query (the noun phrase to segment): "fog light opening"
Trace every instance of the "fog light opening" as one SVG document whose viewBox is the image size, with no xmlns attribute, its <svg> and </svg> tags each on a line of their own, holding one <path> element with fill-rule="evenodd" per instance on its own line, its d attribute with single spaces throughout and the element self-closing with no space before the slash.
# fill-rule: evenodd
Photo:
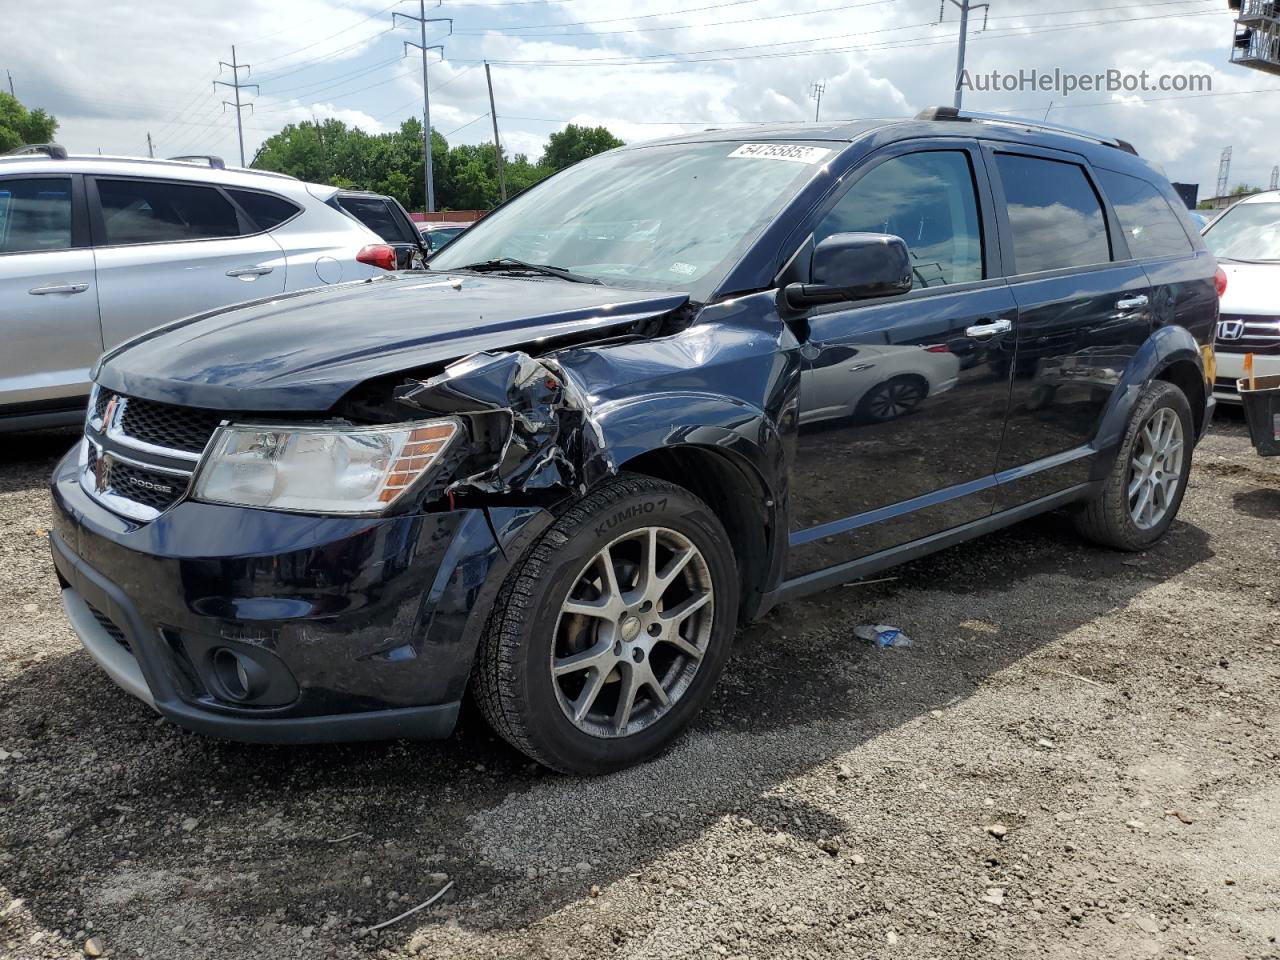
<svg viewBox="0 0 1280 960">
<path fill-rule="evenodd" d="M 228 648 L 217 648 L 212 655 L 213 671 L 223 694 L 229 699 L 236 701 L 247 701 L 257 698 L 265 691 L 268 684 L 265 670 L 253 660 Z"/>
</svg>

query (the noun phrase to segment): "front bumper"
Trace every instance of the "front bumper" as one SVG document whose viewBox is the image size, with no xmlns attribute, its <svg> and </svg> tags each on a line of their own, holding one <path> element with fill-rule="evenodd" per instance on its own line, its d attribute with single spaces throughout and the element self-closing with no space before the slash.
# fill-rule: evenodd
<svg viewBox="0 0 1280 960">
<path fill-rule="evenodd" d="M 1219 346 L 1216 352 L 1216 375 L 1213 396 L 1220 401 L 1239 405 L 1241 401 L 1236 385 L 1237 380 L 1245 376 L 1244 365 L 1245 353 L 1225 352 Z M 1280 354 L 1254 353 L 1254 374 L 1258 377 L 1280 375 Z"/>
<path fill-rule="evenodd" d="M 488 609 L 515 553 L 546 524 L 547 514 L 538 508 L 471 509 L 376 518 L 318 517 L 184 501 L 151 522 L 139 523 L 109 512 L 79 486 L 74 451 L 59 464 L 52 482 L 54 521 L 50 539 L 67 615 L 89 654 L 117 684 L 177 724 L 194 731 L 241 741 L 293 743 L 446 736 L 452 730 Z M 217 664 L 232 658 L 250 668 L 251 689 L 232 691 Z"/>
</svg>

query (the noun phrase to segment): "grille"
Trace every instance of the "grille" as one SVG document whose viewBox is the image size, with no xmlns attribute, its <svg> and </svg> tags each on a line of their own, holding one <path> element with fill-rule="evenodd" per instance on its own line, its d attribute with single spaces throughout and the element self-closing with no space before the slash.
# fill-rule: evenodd
<svg viewBox="0 0 1280 960">
<path fill-rule="evenodd" d="M 100 488 L 160 512 L 173 505 L 184 493 L 187 483 L 183 477 L 154 471 L 112 459 Z M 96 478 L 99 453 L 94 445 L 90 443 L 87 456 L 87 473 Z"/>
<path fill-rule="evenodd" d="M 120 427 L 126 435 L 153 445 L 193 453 L 201 453 L 222 419 L 221 414 L 169 405 L 130 397 L 125 405 L 121 418 Z"/>
<path fill-rule="evenodd" d="M 1239 353 L 1280 354 L 1280 316 L 1232 315 L 1223 314 L 1220 318 L 1220 323 L 1240 322 L 1244 324 L 1243 334 L 1239 339 L 1225 340 L 1220 336 L 1216 338 L 1215 349 L 1222 352 Z"/>
<path fill-rule="evenodd" d="M 91 613 L 99 625 L 119 645 L 132 652 L 130 645 L 123 631 L 105 614 L 92 605 L 85 602 Z"/>
<path fill-rule="evenodd" d="M 98 389 L 95 393 L 94 418 L 100 420 L 104 416 L 106 409 L 108 403 L 113 394 L 108 391 Z"/>
</svg>

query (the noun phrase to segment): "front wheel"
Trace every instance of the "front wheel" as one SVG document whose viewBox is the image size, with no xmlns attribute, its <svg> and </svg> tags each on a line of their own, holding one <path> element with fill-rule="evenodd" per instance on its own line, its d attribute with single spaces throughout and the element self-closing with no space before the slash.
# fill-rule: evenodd
<svg viewBox="0 0 1280 960">
<path fill-rule="evenodd" d="M 1162 538 L 1174 520 L 1186 490 L 1194 441 L 1194 426 L 1189 403 L 1180 389 L 1166 381 L 1154 381 L 1146 388 L 1136 404 L 1118 454 L 1099 497 L 1082 508 L 1075 518 L 1080 533 L 1099 544 L 1129 551 L 1143 550 Z"/>
<path fill-rule="evenodd" d="M 533 759 L 562 772 L 591 775 L 623 768 L 651 757 L 669 745 L 704 705 L 727 657 L 737 615 L 737 573 L 728 538 L 715 514 L 698 498 L 676 485 L 637 475 L 621 475 L 602 484 L 565 511 L 515 564 L 501 590 L 480 645 L 474 676 L 478 703 L 494 730 Z"/>
</svg>

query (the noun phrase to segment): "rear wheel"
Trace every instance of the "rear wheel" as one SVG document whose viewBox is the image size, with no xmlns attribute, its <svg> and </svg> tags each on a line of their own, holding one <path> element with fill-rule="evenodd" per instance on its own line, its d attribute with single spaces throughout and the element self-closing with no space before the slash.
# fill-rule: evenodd
<svg viewBox="0 0 1280 960">
<path fill-rule="evenodd" d="M 623 475 L 606 482 L 568 509 L 529 549 L 508 576 L 486 628 L 475 670 L 476 697 L 489 722 L 500 735 L 537 761 L 566 773 L 599 774 L 640 762 L 667 747 L 704 704 L 725 662 L 737 614 L 736 568 L 727 536 L 711 509 L 686 490 L 651 478 Z"/>
<path fill-rule="evenodd" d="M 1076 524 L 1081 533 L 1098 544 L 1131 551 L 1145 549 L 1163 537 L 1174 520 L 1184 496 L 1190 470 L 1194 428 L 1190 406 L 1184 394 L 1174 384 L 1156 380 L 1146 388 L 1136 404 L 1117 459 L 1105 481 L 1103 493 L 1077 513 Z"/>
</svg>

